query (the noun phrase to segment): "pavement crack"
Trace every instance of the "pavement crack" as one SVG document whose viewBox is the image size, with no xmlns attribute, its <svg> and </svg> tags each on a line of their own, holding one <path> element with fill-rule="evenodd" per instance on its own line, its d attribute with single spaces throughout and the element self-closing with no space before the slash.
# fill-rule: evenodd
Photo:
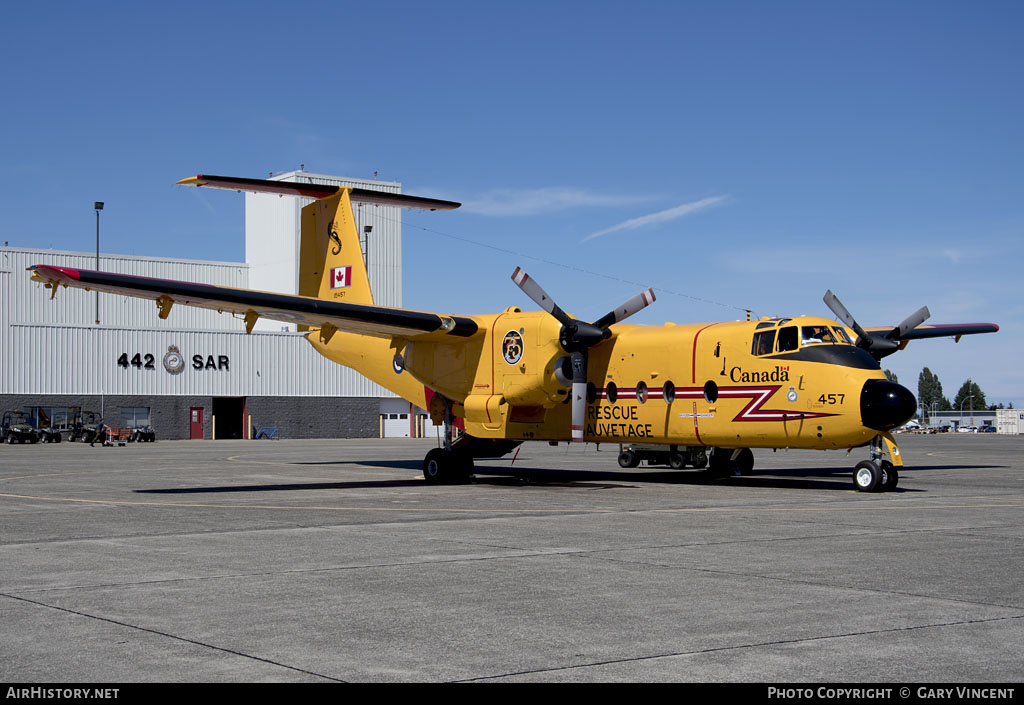
<svg viewBox="0 0 1024 705">
<path fill-rule="evenodd" d="M 749 649 L 803 644 L 831 640 L 932 629 L 937 629 L 1024 619 L 1024 614 L 1007 616 L 908 626 L 886 629 L 869 630 L 791 639 L 784 639 L 699 649 L 602 660 L 569 665 L 541 668 L 455 680 L 451 682 L 478 682 L 491 680 L 598 667 L 610 665 L 634 663 L 663 659 L 684 657 Z"/>
<path fill-rule="evenodd" d="M 110 618 L 92 614 L 6 593 L 0 593 L 0 597 L 4 597 L 36 606 L 114 625 L 125 628 L 158 636 L 255 661 L 335 682 L 346 682 L 336 678 L 280 662 L 271 659 L 208 643 L 159 630 L 132 624 Z"/>
</svg>

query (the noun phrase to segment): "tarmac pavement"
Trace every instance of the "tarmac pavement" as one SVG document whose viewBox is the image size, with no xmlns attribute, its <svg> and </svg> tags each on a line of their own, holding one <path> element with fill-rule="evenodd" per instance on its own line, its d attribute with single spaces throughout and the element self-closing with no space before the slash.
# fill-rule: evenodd
<svg viewBox="0 0 1024 705">
<path fill-rule="evenodd" d="M 906 465 L 895 493 L 854 492 L 850 471 L 868 452 L 755 451 L 755 474 L 715 482 L 665 468 L 619 469 L 616 446 L 525 444 L 516 457 L 476 463 L 485 472 L 463 486 L 428 486 L 418 477 L 431 440 L 171 441 L 106 448 L 75 444 L 0 447 L 0 682 L 503 681 L 679 681 L 919 683 L 1024 681 L 1024 436 L 948 434 L 899 437 Z"/>
</svg>

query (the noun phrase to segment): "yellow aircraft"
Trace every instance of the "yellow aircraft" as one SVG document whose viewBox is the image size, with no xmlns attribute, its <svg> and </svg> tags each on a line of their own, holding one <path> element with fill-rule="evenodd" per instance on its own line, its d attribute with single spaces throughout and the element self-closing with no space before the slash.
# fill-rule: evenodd
<svg viewBox="0 0 1024 705">
<path fill-rule="evenodd" d="M 625 319 L 655 301 L 654 291 L 646 289 L 591 324 L 568 315 L 523 271 L 517 267 L 511 279 L 543 310 L 525 312 L 514 305 L 497 314 L 462 316 L 374 306 L 359 241 L 351 202 L 434 210 L 455 209 L 460 203 L 351 188 L 202 175 L 178 183 L 205 187 L 317 198 L 301 212 L 299 295 L 280 294 L 44 265 L 31 266 L 32 277 L 56 293 L 58 285 L 154 299 L 162 319 L 179 303 L 243 316 L 249 333 L 260 316 L 298 324 L 319 354 L 357 371 L 432 414 L 435 423 L 445 422 L 445 447 L 430 450 L 424 461 L 424 478 L 430 483 L 465 481 L 474 471 L 473 458 L 501 456 L 525 441 L 616 443 L 625 445 L 618 462 L 626 468 L 661 458 L 674 468 L 695 467 L 716 476 L 749 472 L 754 464 L 751 448 L 849 449 L 869 445 L 871 457 L 857 464 L 852 476 L 858 491 L 894 489 L 903 461 L 891 431 L 911 418 L 917 405 L 913 393 L 884 377 L 878 361 L 914 339 L 993 332 L 999 327 L 988 323 L 922 326 L 930 313 L 924 307 L 893 328 L 864 330 L 830 291 L 824 300 L 845 326 L 827 318 L 801 317 L 661 326 L 623 324 Z"/>
</svg>

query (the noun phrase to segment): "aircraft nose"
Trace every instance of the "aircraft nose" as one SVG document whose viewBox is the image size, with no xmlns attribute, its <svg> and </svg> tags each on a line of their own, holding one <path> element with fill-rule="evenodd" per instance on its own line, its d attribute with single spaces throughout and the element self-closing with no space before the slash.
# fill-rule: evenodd
<svg viewBox="0 0 1024 705">
<path fill-rule="evenodd" d="M 862 389 L 861 400 L 862 422 L 864 426 L 881 431 L 887 431 L 903 424 L 912 418 L 916 410 L 916 399 L 908 389 L 896 383 L 885 380 L 874 379 L 866 381 Z"/>
</svg>

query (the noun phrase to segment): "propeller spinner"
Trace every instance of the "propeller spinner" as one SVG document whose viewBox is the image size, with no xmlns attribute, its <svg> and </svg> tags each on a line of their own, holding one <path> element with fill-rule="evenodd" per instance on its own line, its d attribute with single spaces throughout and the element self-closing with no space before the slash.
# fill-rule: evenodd
<svg viewBox="0 0 1024 705">
<path fill-rule="evenodd" d="M 583 440 L 586 408 L 587 384 L 587 350 L 610 336 L 610 326 L 622 321 L 654 302 L 656 297 L 651 288 L 632 297 L 593 323 L 589 323 L 571 317 L 563 311 L 535 280 L 531 279 L 525 271 L 517 266 L 511 278 L 532 300 L 561 323 L 560 344 L 569 353 L 572 371 L 572 413 L 571 430 L 572 440 L 578 442 Z"/>
<path fill-rule="evenodd" d="M 897 351 L 904 336 L 930 317 L 930 313 L 927 307 L 923 307 L 916 311 L 886 334 L 879 333 L 871 334 L 865 331 L 857 322 L 832 291 L 828 290 L 823 299 L 826 304 L 836 315 L 840 320 L 855 331 L 858 336 L 856 344 L 878 360 Z"/>
</svg>

